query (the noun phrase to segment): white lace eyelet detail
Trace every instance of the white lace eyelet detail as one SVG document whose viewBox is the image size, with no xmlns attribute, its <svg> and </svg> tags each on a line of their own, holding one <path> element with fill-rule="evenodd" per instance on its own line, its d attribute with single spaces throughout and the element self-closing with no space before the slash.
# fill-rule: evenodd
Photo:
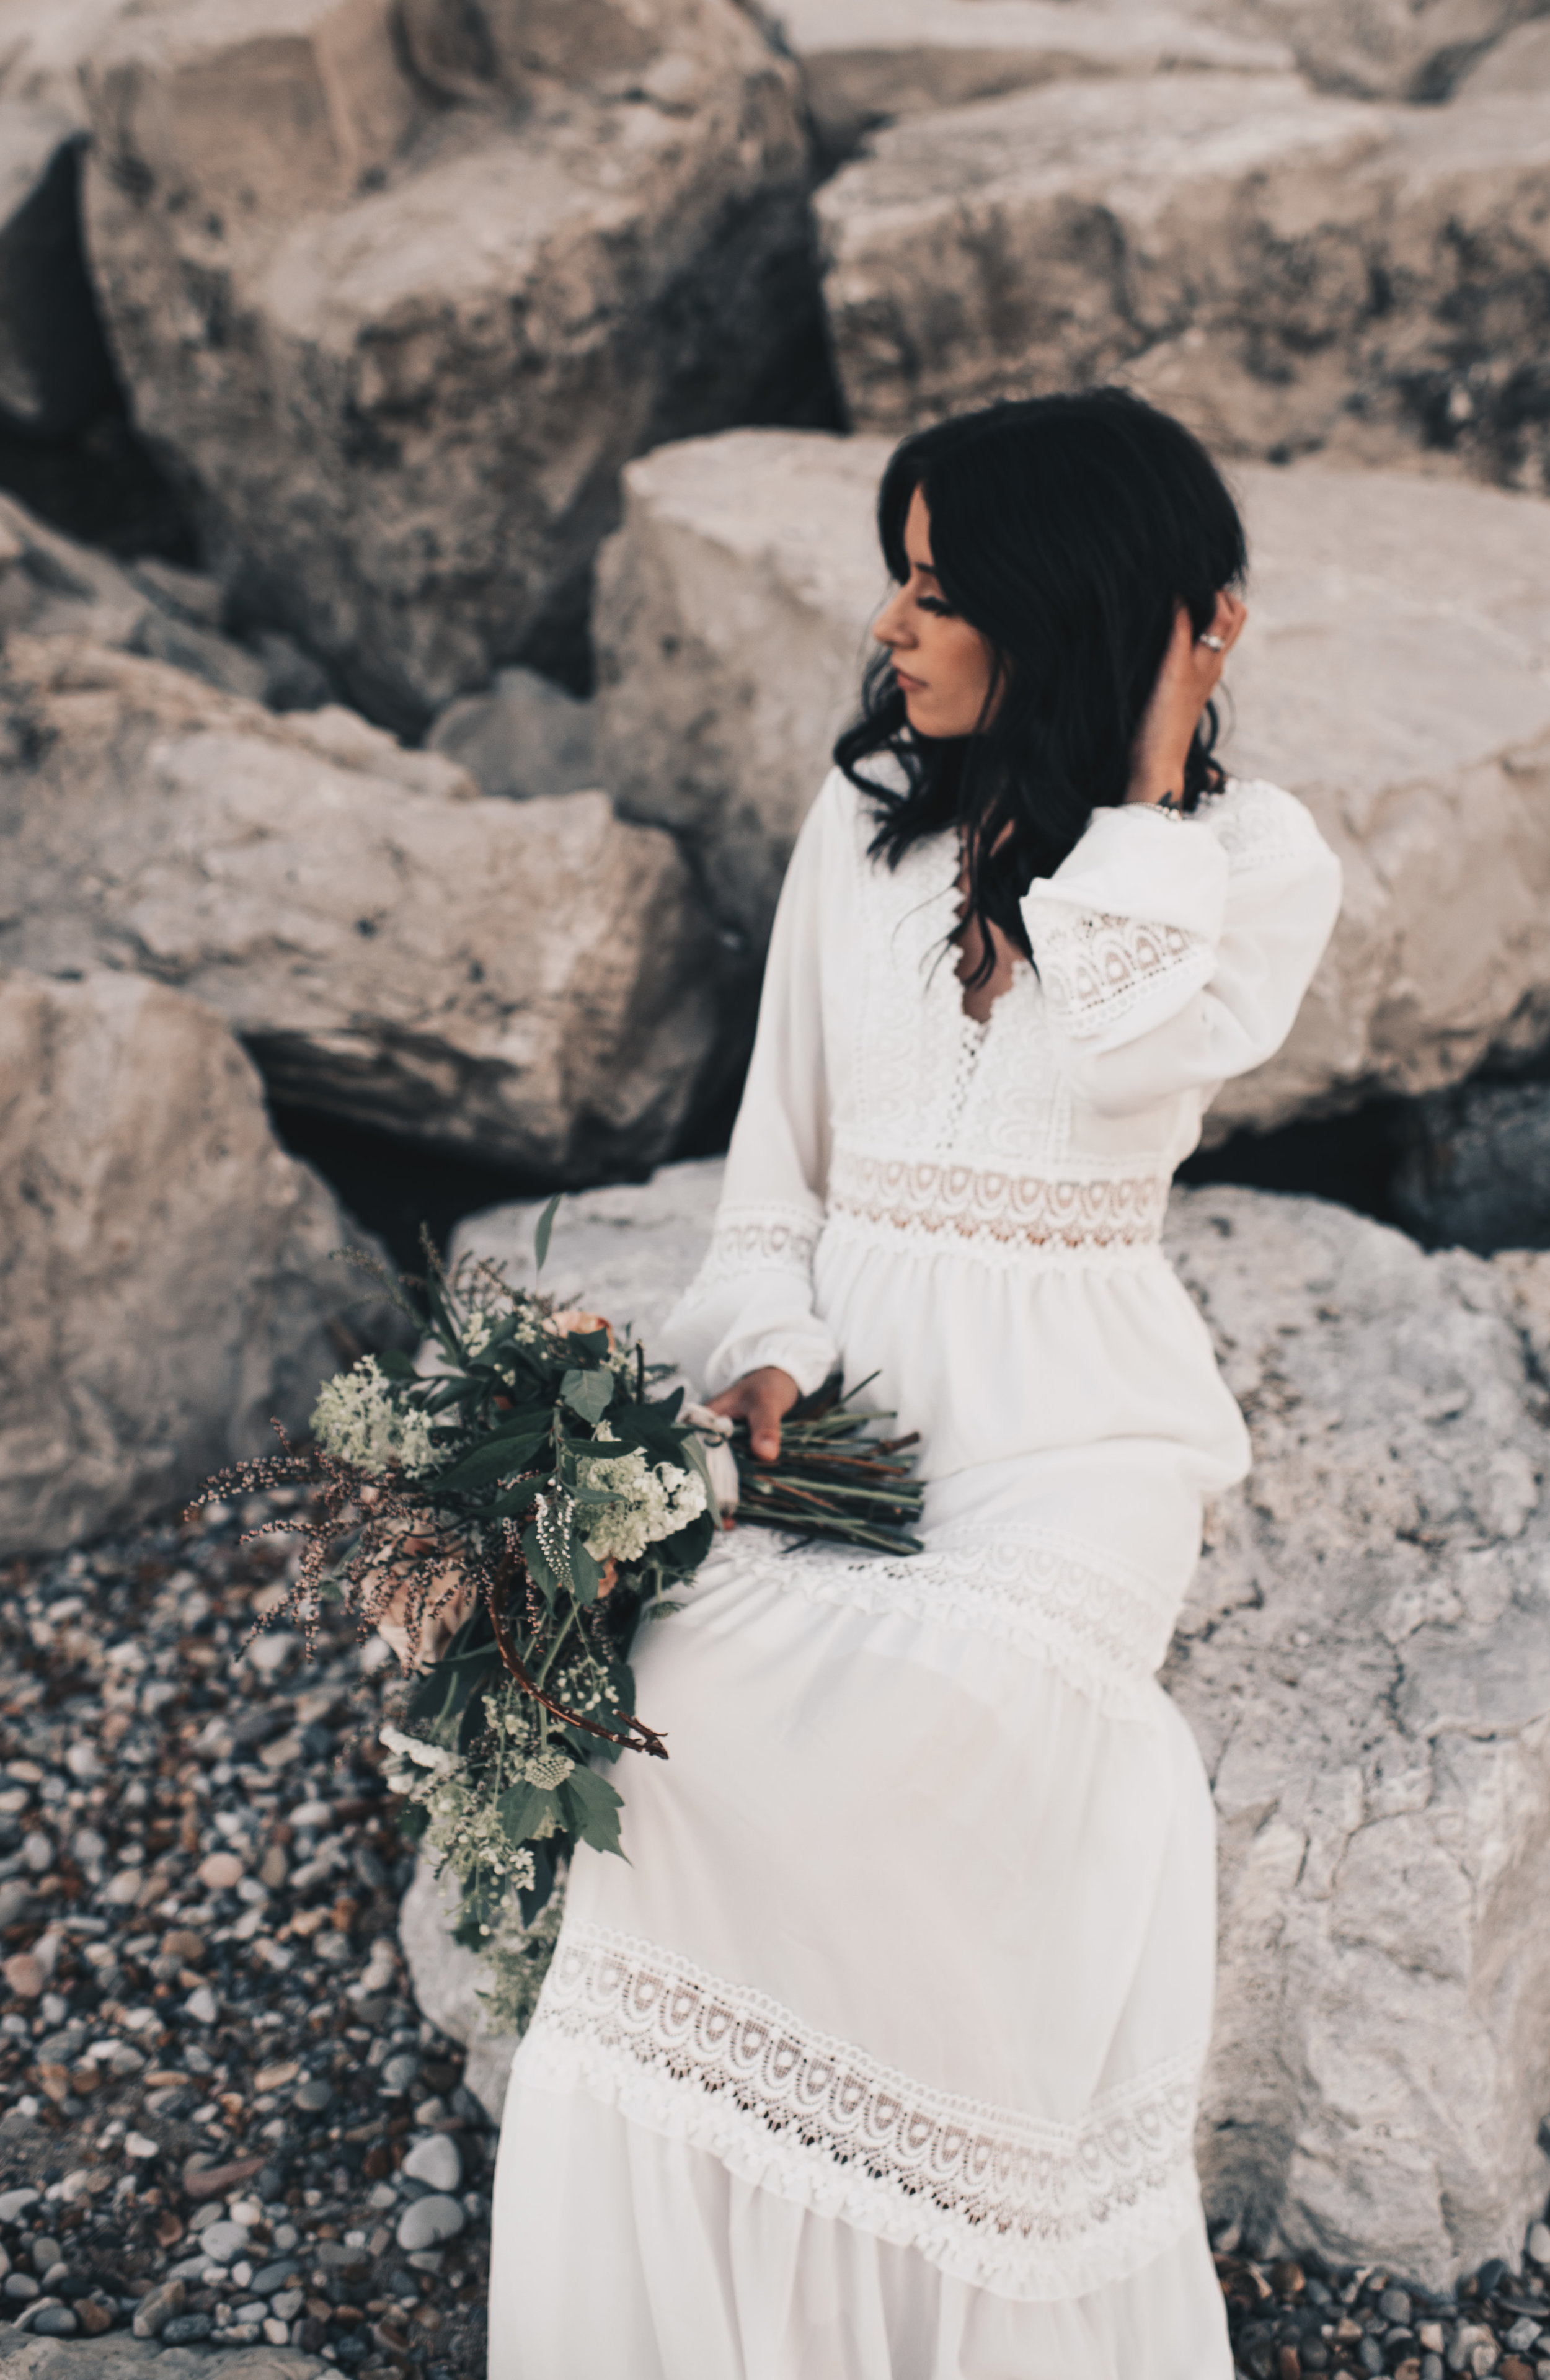
<svg viewBox="0 0 1550 2380">
<path fill-rule="evenodd" d="M 1164 1175 L 1132 1173 L 1060 1178 L 1038 1172 L 880 1154 L 841 1141 L 830 1162 L 828 1228 L 862 1235 L 882 1248 L 967 1255 L 1012 1269 L 1069 1261 L 1146 1262 L 1156 1260 L 1170 1185 Z"/>
<path fill-rule="evenodd" d="M 1132 2273 L 1198 2217 L 1192 2138 L 1203 2049 L 1192 2049 L 1096 2097 L 1078 2123 L 1042 2119 L 928 2087 L 850 2044 L 820 2033 L 763 1993 L 715 1976 L 662 1946 L 567 1920 L 531 2026 L 517 2053 L 514 2077 L 545 2086 L 585 2090 L 653 2130 L 700 2147 L 766 2190 L 919 2252 L 948 2273 L 1016 2299 L 1072 2297 Z"/>
</svg>

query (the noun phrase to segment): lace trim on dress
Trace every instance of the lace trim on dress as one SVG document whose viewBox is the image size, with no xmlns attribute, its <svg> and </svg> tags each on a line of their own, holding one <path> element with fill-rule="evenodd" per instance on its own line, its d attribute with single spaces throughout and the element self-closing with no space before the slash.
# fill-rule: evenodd
<svg viewBox="0 0 1550 2380">
<path fill-rule="evenodd" d="M 1146 1722 L 1152 1713 L 1147 1686 L 1169 1651 L 1180 1594 L 1117 1557 L 1061 1531 L 967 1524 L 931 1532 L 925 1551 L 900 1559 L 741 1530 L 717 1550 L 717 1566 L 731 1564 L 740 1584 L 767 1585 L 826 1604 L 872 1614 L 897 1613 L 928 1624 L 975 1631 L 1054 1669 L 1065 1682 L 1109 1717 Z"/>
<path fill-rule="evenodd" d="M 1281 865 L 1306 855 L 1317 839 L 1307 813 L 1277 788 L 1261 781 L 1232 781 L 1214 800 L 1210 822 L 1214 832 L 1228 855 L 1230 872 L 1236 875 Z"/>
<path fill-rule="evenodd" d="M 829 1220 L 872 1227 L 884 1244 L 896 1247 L 901 1238 L 922 1248 L 1008 1257 L 1023 1265 L 1030 1252 L 1052 1256 L 1152 1255 L 1160 1241 L 1169 1186 L 1168 1177 L 1154 1174 L 1064 1179 L 940 1160 L 884 1157 L 841 1143 L 833 1152 L 829 1188 Z"/>
<path fill-rule="evenodd" d="M 568 1920 L 515 2070 L 527 2082 L 586 2090 L 654 2130 L 708 2150 L 733 2172 L 768 2191 L 920 2252 L 946 2272 L 1018 2300 L 1063 2299 L 1127 2277 L 1177 2237 L 1195 2216 L 1197 2195 L 1190 2148 L 1203 2049 L 1177 2057 L 1096 2099 L 1080 2122 L 1058 2123 L 930 2088 L 852 2045 L 817 2032 L 761 1992 L 711 1975 L 664 1947 Z"/>
<path fill-rule="evenodd" d="M 810 1279 L 812 1259 L 823 1220 L 816 1208 L 773 1202 L 763 1205 L 723 1206 L 718 1213 L 708 1251 L 685 1297 L 685 1303 L 727 1282 L 754 1272 L 773 1270 Z"/>
<path fill-rule="evenodd" d="M 1215 949 L 1207 938 L 1171 925 L 1111 914 L 1071 911 L 1040 919 L 1035 953 L 1049 1012 L 1056 1022 L 1073 1038 L 1094 1038 L 1127 1015 L 1165 984 L 1191 989 L 1205 984 L 1215 965 Z"/>
</svg>

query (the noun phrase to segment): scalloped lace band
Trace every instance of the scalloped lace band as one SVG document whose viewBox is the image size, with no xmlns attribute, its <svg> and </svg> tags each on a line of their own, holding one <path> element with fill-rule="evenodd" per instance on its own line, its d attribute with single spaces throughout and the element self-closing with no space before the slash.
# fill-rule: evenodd
<svg viewBox="0 0 1550 2380">
<path fill-rule="evenodd" d="M 1159 1245 L 1169 1185 L 1168 1176 L 1154 1174 L 1065 1179 L 943 1161 L 878 1155 L 841 1141 L 832 1154 L 829 1187 L 829 1220 L 843 1229 L 862 1229 L 896 1251 L 901 1241 L 935 1251 L 945 1248 L 1026 1264 L 1030 1256 L 1152 1261 Z"/>
<path fill-rule="evenodd" d="M 817 2032 L 764 1994 L 712 1976 L 664 1947 L 567 1920 L 531 2026 L 518 2051 L 513 2074 L 526 2082 L 586 2091 L 655 2131 L 701 2147 L 756 2185 L 921 2253 L 944 2271 L 1010 2298 L 1043 2301 L 1074 2296 L 1132 2274 L 1193 2221 L 1199 2203 L 1191 2143 L 1204 2047 L 1175 2058 L 1096 2099 L 1079 2122 L 1047 2120 L 927 2087 L 853 2046 Z"/>
</svg>

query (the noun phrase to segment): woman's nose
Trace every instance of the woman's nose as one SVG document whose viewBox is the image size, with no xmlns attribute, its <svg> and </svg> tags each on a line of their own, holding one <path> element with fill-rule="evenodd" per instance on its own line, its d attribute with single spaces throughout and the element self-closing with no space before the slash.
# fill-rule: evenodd
<svg viewBox="0 0 1550 2380">
<path fill-rule="evenodd" d="M 910 637 L 902 617 L 903 603 L 902 592 L 889 601 L 875 621 L 872 631 L 875 639 L 890 650 L 909 644 Z"/>
</svg>

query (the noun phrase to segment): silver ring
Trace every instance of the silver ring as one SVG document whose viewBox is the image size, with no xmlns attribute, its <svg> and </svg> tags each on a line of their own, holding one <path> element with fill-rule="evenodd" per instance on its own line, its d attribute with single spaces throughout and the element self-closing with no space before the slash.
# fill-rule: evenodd
<svg viewBox="0 0 1550 2380">
<path fill-rule="evenodd" d="M 1211 633 L 1204 633 L 1197 641 L 1212 651 L 1219 653 L 1225 650 L 1225 643 L 1222 638 Z"/>
</svg>

